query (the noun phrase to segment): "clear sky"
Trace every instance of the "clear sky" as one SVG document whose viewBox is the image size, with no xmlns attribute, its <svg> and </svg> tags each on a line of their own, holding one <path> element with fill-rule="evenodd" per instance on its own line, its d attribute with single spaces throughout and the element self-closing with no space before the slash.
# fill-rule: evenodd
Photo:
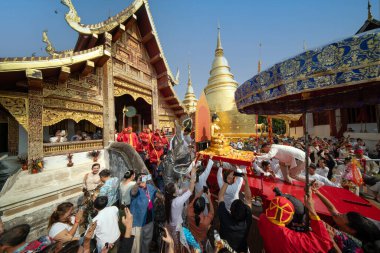
<svg viewBox="0 0 380 253">
<path fill-rule="evenodd" d="M 180 84 L 174 88 L 182 101 L 186 90 L 187 74 L 187 63 L 191 64 L 193 85 L 197 97 L 207 83 L 216 45 L 217 23 L 221 25 L 222 46 L 236 80 L 240 84 L 257 73 L 257 63 L 260 55 L 258 44 L 262 44 L 261 53 L 262 65 L 264 69 L 278 62 L 302 52 L 305 40 L 308 50 L 353 35 L 360 28 L 367 18 L 367 0 L 150 0 L 149 4 L 163 49 L 170 66 L 174 74 L 178 66 L 180 70 Z M 0 0 L 0 19 L 2 26 L 0 40 L 0 57 L 30 56 L 35 52 L 37 56 L 46 55 L 44 51 L 45 45 L 42 41 L 42 31 L 47 29 L 49 38 L 58 51 L 74 48 L 78 35 L 66 23 L 64 18 L 67 8 L 61 4 L 59 0 Z M 73 0 L 73 3 L 82 19 L 81 23 L 88 24 L 100 22 L 116 14 L 129 5 L 133 0 Z M 380 0 L 371 0 L 373 17 L 380 20 Z"/>
</svg>

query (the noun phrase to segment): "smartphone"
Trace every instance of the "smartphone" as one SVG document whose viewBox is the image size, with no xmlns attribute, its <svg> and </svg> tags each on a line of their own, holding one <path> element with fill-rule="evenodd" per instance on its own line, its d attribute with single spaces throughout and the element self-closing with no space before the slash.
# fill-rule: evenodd
<svg viewBox="0 0 380 253">
<path fill-rule="evenodd" d="M 234 172 L 234 176 L 243 177 L 243 173 L 238 172 Z"/>
<path fill-rule="evenodd" d="M 146 182 L 150 180 L 151 180 L 151 175 L 149 174 L 150 175 L 146 175 L 142 176 L 141 181 L 142 182 Z"/>
<path fill-rule="evenodd" d="M 207 194 L 208 192 L 208 187 L 207 186 L 203 186 L 203 192 Z"/>
<path fill-rule="evenodd" d="M 108 249 L 109 247 L 109 243 L 107 241 L 105 244 L 105 248 Z"/>
</svg>

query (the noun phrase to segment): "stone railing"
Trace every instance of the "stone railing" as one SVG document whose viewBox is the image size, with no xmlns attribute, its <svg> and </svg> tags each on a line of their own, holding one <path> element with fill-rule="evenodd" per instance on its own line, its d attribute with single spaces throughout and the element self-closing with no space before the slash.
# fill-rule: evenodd
<svg viewBox="0 0 380 253">
<path fill-rule="evenodd" d="M 44 156 L 49 156 L 80 152 L 87 151 L 103 149 L 103 140 L 90 140 L 86 141 L 74 141 L 70 142 L 54 143 L 45 143 L 43 144 Z"/>
</svg>

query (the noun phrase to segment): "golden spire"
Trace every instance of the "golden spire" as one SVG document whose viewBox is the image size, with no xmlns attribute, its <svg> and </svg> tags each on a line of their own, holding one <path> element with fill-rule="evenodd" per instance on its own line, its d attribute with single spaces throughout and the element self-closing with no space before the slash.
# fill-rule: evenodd
<svg viewBox="0 0 380 253">
<path fill-rule="evenodd" d="M 183 99 L 183 104 L 187 111 L 190 113 L 194 112 L 196 109 L 197 101 L 192 85 L 191 76 L 190 65 L 188 65 L 188 78 L 187 89 L 184 100 Z"/>
<path fill-rule="evenodd" d="M 204 89 L 208 102 L 210 110 L 216 112 L 231 110 L 236 108 L 234 97 L 234 94 L 238 85 L 238 84 L 234 79 L 234 75 L 230 72 L 230 68 L 227 60 L 224 55 L 224 52 L 222 46 L 220 32 L 220 27 L 218 27 L 217 40 L 217 46 L 215 50 L 215 55 L 210 72 L 210 77 L 209 77 L 207 86 Z"/>
<path fill-rule="evenodd" d="M 368 7 L 367 5 L 368 13 L 368 18 L 366 19 L 371 20 L 373 19 L 373 17 L 371 11 L 371 5 L 370 0 L 368 0 Z"/>
<path fill-rule="evenodd" d="M 194 93 L 192 85 L 191 76 L 190 63 L 188 66 L 188 84 L 187 82 L 188 87 L 187 89 L 187 93 Z"/>
<path fill-rule="evenodd" d="M 218 29 L 217 42 L 217 46 L 215 52 L 215 56 L 223 56 L 224 54 L 221 42 L 220 29 L 220 25 L 218 25 Z"/>
</svg>

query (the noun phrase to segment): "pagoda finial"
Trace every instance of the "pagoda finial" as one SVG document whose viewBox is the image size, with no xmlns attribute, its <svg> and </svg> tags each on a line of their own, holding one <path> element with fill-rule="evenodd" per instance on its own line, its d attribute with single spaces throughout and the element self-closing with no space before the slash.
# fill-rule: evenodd
<svg viewBox="0 0 380 253">
<path fill-rule="evenodd" d="M 367 7 L 368 11 L 368 15 L 367 19 L 370 20 L 374 19 L 373 18 L 371 11 L 371 5 L 370 0 L 368 0 L 368 6 Z"/>
<path fill-rule="evenodd" d="M 259 46 L 259 53 L 258 68 L 258 73 L 262 72 L 261 71 L 261 45 L 262 45 L 260 41 Z"/>
<path fill-rule="evenodd" d="M 190 63 L 188 66 L 188 86 L 191 86 L 192 84 L 191 78 L 191 74 Z"/>
<path fill-rule="evenodd" d="M 217 46 L 215 52 L 215 56 L 223 56 L 223 50 L 221 42 L 220 29 L 220 25 L 218 21 L 218 26 L 217 30 L 218 28 L 217 42 Z"/>
</svg>

